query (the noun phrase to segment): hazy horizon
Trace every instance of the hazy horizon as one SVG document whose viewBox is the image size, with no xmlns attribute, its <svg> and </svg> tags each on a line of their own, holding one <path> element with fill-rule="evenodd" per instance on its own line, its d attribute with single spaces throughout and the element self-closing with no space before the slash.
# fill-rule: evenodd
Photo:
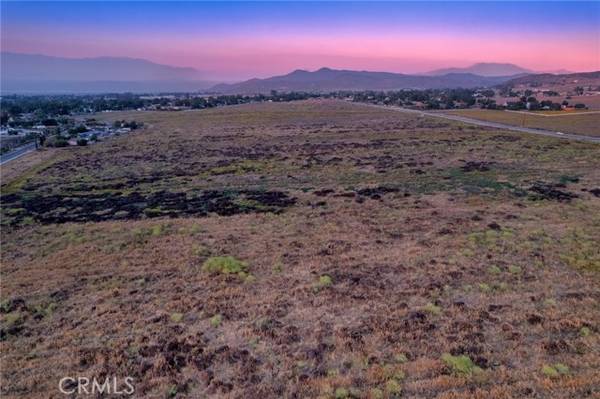
<svg viewBox="0 0 600 399">
<path fill-rule="evenodd" d="M 314 70 L 321 68 L 384 71 L 412 74 L 450 67 L 466 67 L 479 62 L 510 63 L 535 71 L 571 70 L 580 71 L 600 70 L 600 2 L 505 3 L 440 2 L 363 3 L 187 3 L 56 2 L 50 3 L 2 2 L 2 51 L 72 58 L 113 57 L 139 58 L 166 65 L 198 69 L 205 80 L 228 81 L 285 74 L 297 69 Z"/>
</svg>

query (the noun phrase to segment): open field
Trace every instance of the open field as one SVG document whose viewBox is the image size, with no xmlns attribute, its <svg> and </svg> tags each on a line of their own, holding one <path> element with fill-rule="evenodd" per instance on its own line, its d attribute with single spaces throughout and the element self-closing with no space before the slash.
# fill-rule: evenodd
<svg viewBox="0 0 600 399">
<path fill-rule="evenodd" d="M 98 117 L 143 121 L 146 127 L 129 135 L 87 147 L 70 148 L 28 168 L 2 186 L 1 394 L 5 398 L 59 398 L 58 380 L 64 376 L 133 376 L 137 397 L 156 398 L 244 397 L 395 398 L 592 398 L 600 396 L 600 248 L 600 145 L 477 127 L 332 100 L 289 103 L 263 103 L 186 112 L 106 113 Z"/>
<path fill-rule="evenodd" d="M 533 95 L 540 101 L 549 100 L 553 102 L 560 103 L 566 100 L 569 104 L 574 105 L 578 103 L 582 103 L 586 105 L 590 111 L 596 111 L 600 110 L 600 95 L 567 96 L 563 95 L 559 96 L 545 96 L 538 93 L 537 95 Z M 513 102 L 519 99 L 518 98 L 512 97 L 506 97 L 498 96 L 494 98 L 497 104 L 501 105 L 507 102 Z M 561 88 L 554 88 L 557 90 L 561 90 Z M 576 112 L 580 112 L 578 109 Z"/>
<path fill-rule="evenodd" d="M 549 117 L 535 113 L 511 112 L 499 110 L 465 109 L 467 110 L 458 110 L 448 111 L 449 114 L 458 115 L 481 120 L 503 123 L 511 125 L 533 128 L 545 129 L 569 133 L 579 134 L 597 137 L 600 137 L 600 114 L 594 112 L 573 114 L 565 112 L 564 116 L 560 117 Z"/>
</svg>

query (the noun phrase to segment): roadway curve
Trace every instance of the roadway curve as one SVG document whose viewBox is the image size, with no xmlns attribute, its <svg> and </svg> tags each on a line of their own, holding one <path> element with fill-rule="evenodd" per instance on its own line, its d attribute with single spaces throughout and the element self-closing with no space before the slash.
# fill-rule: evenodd
<svg viewBox="0 0 600 399">
<path fill-rule="evenodd" d="M 36 149 L 36 144 L 37 143 L 33 142 L 17 148 L 11 151 L 0 156 L 0 166 L 10 161 L 18 158 Z"/>
<path fill-rule="evenodd" d="M 416 110 L 398 107 L 369 104 L 368 105 L 379 108 L 396 111 L 450 120 L 481 126 L 508 130 L 553 137 L 565 139 L 569 139 L 596 143 L 600 143 L 600 137 L 587 136 L 542 129 L 530 128 L 511 125 L 495 122 L 486 121 L 460 116 L 441 113 Z"/>
</svg>

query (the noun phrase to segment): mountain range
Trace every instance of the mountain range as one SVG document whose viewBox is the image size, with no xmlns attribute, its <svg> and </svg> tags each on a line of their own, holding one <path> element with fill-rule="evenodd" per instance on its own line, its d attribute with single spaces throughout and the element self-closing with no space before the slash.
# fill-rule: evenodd
<svg viewBox="0 0 600 399">
<path fill-rule="evenodd" d="M 422 74 L 408 74 L 385 72 L 342 70 L 327 68 L 310 71 L 298 69 L 288 74 L 261 79 L 252 79 L 237 83 L 225 84 L 208 80 L 206 74 L 194 68 L 178 67 L 160 64 L 142 59 L 119 57 L 70 58 L 42 55 L 1 52 L 0 58 L 1 93 L 19 93 L 23 94 L 44 93 L 160 92 L 184 92 L 205 91 L 227 94 L 245 94 L 268 93 L 273 90 L 287 91 L 325 92 L 339 90 L 380 90 L 490 87 L 507 82 L 512 79 L 535 73 L 513 64 L 503 63 L 480 63 L 464 68 L 452 68 L 440 69 Z"/>
<path fill-rule="evenodd" d="M 121 57 L 67 58 L 33 54 L 24 54 L 8 52 L 1 52 L 0 57 L 2 92 L 31 93 L 103 92 L 144 91 L 192 91 L 204 89 L 216 83 L 203 80 L 203 76 L 201 72 L 193 68 L 185 68 L 159 64 L 147 60 Z"/>
<path fill-rule="evenodd" d="M 338 70 L 327 68 L 322 68 L 316 71 L 297 70 L 285 75 L 262 79 L 251 79 L 240 83 L 230 84 L 219 84 L 209 90 L 225 94 L 242 94 L 267 93 L 272 90 L 283 91 L 296 91 L 323 92 L 341 90 L 383 90 L 408 89 L 463 88 L 484 87 L 493 86 L 506 81 L 516 76 L 482 76 L 469 73 L 449 73 L 434 76 L 401 74 L 397 73 L 344 70 Z"/>
<path fill-rule="evenodd" d="M 476 63 L 476 64 L 463 68 L 450 68 L 440 69 L 428 72 L 426 75 L 435 76 L 444 75 L 452 73 L 466 73 L 489 77 L 506 76 L 510 76 L 522 74 L 531 74 L 536 72 L 509 63 Z"/>
</svg>

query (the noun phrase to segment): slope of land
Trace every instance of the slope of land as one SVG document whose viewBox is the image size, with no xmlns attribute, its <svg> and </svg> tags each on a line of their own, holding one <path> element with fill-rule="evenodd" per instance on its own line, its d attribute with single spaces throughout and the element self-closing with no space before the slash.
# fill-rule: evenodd
<svg viewBox="0 0 600 399">
<path fill-rule="evenodd" d="M 0 308 L 2 397 L 59 398 L 58 380 L 65 375 L 133 377 L 137 396 L 152 398 L 179 397 L 345 397 L 496 398 L 525 397 L 552 398 L 595 397 L 600 379 L 599 250 L 595 240 L 600 234 L 600 162 L 598 145 L 476 127 L 343 102 L 309 101 L 293 103 L 265 103 L 177 113 L 103 113 L 99 118 L 143 121 L 146 127 L 127 136 L 88 147 L 67 148 L 2 187 L 2 304 Z"/>
<path fill-rule="evenodd" d="M 283 91 L 325 92 L 339 90 L 387 90 L 415 88 L 420 89 L 445 88 L 456 88 L 460 87 L 467 88 L 496 85 L 506 81 L 512 77 L 490 77 L 480 76 L 469 73 L 451 73 L 438 76 L 408 75 L 395 73 L 343 70 L 336 70 L 328 68 L 322 68 L 316 71 L 297 70 L 289 74 L 263 79 L 253 79 L 239 83 L 231 84 L 221 84 L 214 86 L 211 90 L 227 94 L 267 93 L 272 90 Z"/>
<path fill-rule="evenodd" d="M 494 110 L 466 109 L 468 110 L 455 110 L 446 112 L 449 114 L 458 115 L 480 120 L 502 123 L 510 125 L 532 128 L 544 129 L 568 133 L 578 134 L 596 137 L 600 137 L 600 114 L 596 112 L 563 113 L 558 116 L 550 117 L 532 112 L 517 112 Z"/>
</svg>

